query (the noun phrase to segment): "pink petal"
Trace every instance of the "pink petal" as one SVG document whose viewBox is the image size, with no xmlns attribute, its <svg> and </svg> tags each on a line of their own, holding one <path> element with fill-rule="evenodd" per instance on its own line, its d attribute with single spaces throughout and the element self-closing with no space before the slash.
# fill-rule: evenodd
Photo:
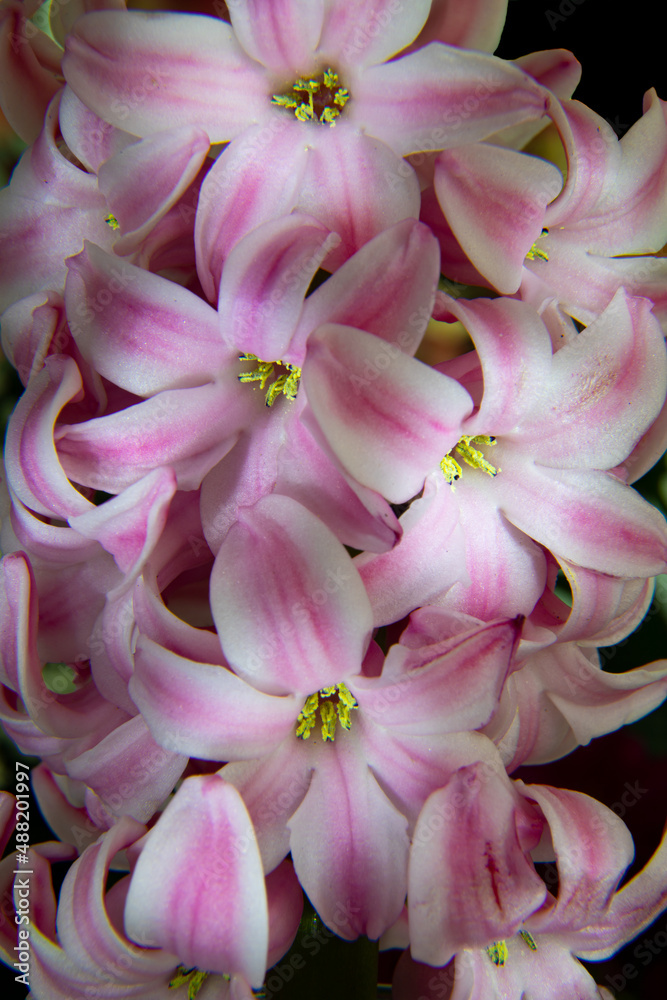
<svg viewBox="0 0 667 1000">
<path fill-rule="evenodd" d="M 157 591 L 157 583 L 148 583 L 142 576 L 137 582 L 133 591 L 132 605 L 138 631 L 142 635 L 175 654 L 198 662 L 226 666 L 217 635 L 206 628 L 198 628 L 189 624 L 167 608 Z M 192 542 L 197 540 L 191 535 Z"/>
<path fill-rule="evenodd" d="M 102 11 L 91 14 L 77 21 L 67 39 L 63 67 L 66 80 L 77 95 L 100 117 L 125 130 L 141 136 L 176 127 L 195 125 L 203 129 L 214 143 L 230 140 L 247 126 L 270 117 L 270 82 L 263 69 L 249 59 L 235 40 L 232 28 L 221 19 L 188 14 Z"/>
<path fill-rule="evenodd" d="M 222 271 L 218 309 L 221 333 L 225 343 L 238 352 L 248 352 L 267 360 L 282 360 L 300 365 L 303 357 L 295 357 L 291 343 L 310 283 L 319 266 L 337 240 L 325 227 L 309 216 L 293 213 L 267 222 L 252 231 L 234 246 Z"/>
<path fill-rule="evenodd" d="M 565 468 L 578 467 L 612 469 L 624 460 L 659 413 L 667 391 L 667 358 L 663 334 L 647 299 L 629 298 L 621 288 L 602 315 L 554 355 L 548 384 L 544 386 L 538 414 L 528 416 L 522 421 L 521 438 L 540 464 Z"/>
<path fill-rule="evenodd" d="M 583 793 L 541 785 L 531 785 L 521 788 L 522 782 L 517 784 L 527 799 L 538 804 L 548 823 L 555 852 L 559 878 L 558 893 L 556 906 L 534 917 L 531 925 L 536 930 L 557 928 L 560 933 L 584 929 L 596 923 L 602 911 L 608 904 L 625 870 L 633 859 L 634 845 L 628 828 L 612 810 Z"/>
<path fill-rule="evenodd" d="M 413 355 L 421 340 L 432 312 L 433 299 L 439 276 L 439 258 L 437 244 L 429 228 L 411 218 L 405 218 L 368 241 L 329 278 L 306 299 L 295 340 L 303 339 L 324 322 L 356 327 L 398 345 L 405 354 Z"/>
<path fill-rule="evenodd" d="M 573 746 L 586 745 L 594 738 L 614 731 L 650 713 L 662 703 L 667 695 L 667 660 L 662 660 L 621 673 L 605 672 L 574 646 L 568 659 L 560 656 L 556 670 L 553 660 L 549 662 L 548 651 L 537 655 L 543 664 L 543 681 L 548 687 L 548 697 L 566 720 L 573 734 Z"/>
<path fill-rule="evenodd" d="M 660 844 L 646 865 L 615 894 L 607 911 L 597 927 L 591 928 L 592 933 L 587 934 L 585 949 L 580 944 L 582 957 L 597 960 L 609 957 L 619 947 L 648 927 L 663 910 L 667 901 L 667 838 L 664 833 Z"/>
<path fill-rule="evenodd" d="M 644 114 L 621 140 L 617 139 L 609 124 L 579 102 L 569 101 L 564 104 L 565 121 L 557 120 L 568 158 L 568 178 L 561 203 L 555 202 L 551 210 L 553 225 L 566 226 L 585 239 L 587 250 L 607 255 L 640 253 L 660 250 L 665 241 L 664 210 L 665 154 L 667 147 L 667 124 L 662 106 L 654 91 L 649 91 Z"/>
<path fill-rule="evenodd" d="M 176 490 L 175 476 L 170 469 L 158 469 L 116 497 L 82 515 L 70 519 L 71 526 L 85 537 L 94 538 L 113 555 L 119 568 L 125 572 L 127 584 L 137 575 L 154 547 L 165 524 L 170 503 Z"/>
<path fill-rule="evenodd" d="M 286 824 L 306 794 L 312 775 L 312 751 L 305 741 L 296 739 L 294 733 L 290 733 L 281 745 L 273 749 L 270 754 L 260 759 L 227 764 L 220 773 L 225 779 L 239 790 L 255 828 L 265 870 L 271 872 L 289 853 L 289 833 Z"/>
<path fill-rule="evenodd" d="M 252 505 L 263 495 L 274 492 L 291 497 L 320 518 L 344 544 L 360 550 L 383 551 L 393 546 L 401 530 L 392 509 L 380 496 L 355 484 L 354 490 L 335 461 L 302 421 L 298 401 L 287 409 L 266 413 L 266 419 L 255 423 L 250 434 L 243 434 L 229 455 L 203 480 L 201 497 L 202 519 L 207 540 L 213 551 L 217 552 L 226 533 L 238 517 L 239 508 Z"/>
<path fill-rule="evenodd" d="M 513 65 L 490 56 L 442 45 L 436 42 L 397 60 L 370 68 L 355 82 L 354 99 L 350 101 L 347 118 L 386 143 L 400 155 L 423 151 L 439 150 L 481 140 L 502 128 L 543 117 L 546 110 L 546 92 Z"/>
<path fill-rule="evenodd" d="M 297 932 L 304 906 L 303 892 L 297 878 L 291 861 L 286 859 L 267 876 L 266 880 L 269 914 L 269 946 L 267 966 L 272 967 L 286 953 L 292 944 Z"/>
<path fill-rule="evenodd" d="M 136 143 L 136 137 L 122 130 L 116 128 L 90 110 L 74 93 L 70 86 L 65 86 L 61 99 L 59 121 L 61 131 L 67 145 L 77 158 L 91 173 L 96 174 L 103 163 L 132 143 Z"/>
<path fill-rule="evenodd" d="M 209 141 L 205 132 L 196 126 L 189 125 L 157 133 L 127 147 L 105 162 L 100 168 L 98 176 L 99 187 L 119 224 L 121 237 L 114 248 L 122 256 L 133 251 L 185 192 L 198 174 L 209 152 Z"/>
<path fill-rule="evenodd" d="M 49 826 L 60 840 L 66 844 L 75 845 L 79 853 L 83 853 L 84 849 L 96 840 L 100 834 L 100 830 L 92 821 L 85 808 L 73 806 L 64 794 L 50 769 L 43 763 L 32 769 L 31 776 L 33 791 L 39 804 L 39 809 Z M 62 775 L 57 779 L 62 782 Z"/>
<path fill-rule="evenodd" d="M 477 617 L 485 621 L 502 616 L 530 615 L 546 584 L 546 564 L 543 550 L 510 523 L 498 508 L 495 490 L 495 479 L 485 476 L 471 482 L 465 470 L 461 483 L 455 484 L 453 491 L 459 510 L 459 524 L 465 538 L 465 565 L 470 582 L 457 581 L 447 592 L 439 595 L 434 602 L 443 607 Z"/>
<path fill-rule="evenodd" d="M 403 533 L 397 544 L 387 552 L 379 554 L 363 552 L 355 558 L 355 564 L 365 585 L 373 608 L 374 624 L 379 626 L 400 620 L 416 608 L 441 596 L 463 576 L 467 583 L 468 577 L 465 568 L 465 537 L 459 525 L 459 510 L 441 473 L 439 469 L 427 477 L 422 496 L 415 499 L 400 520 Z"/>
<path fill-rule="evenodd" d="M 447 297 L 445 301 L 451 313 L 463 323 L 475 343 L 483 371 L 484 392 L 480 408 L 466 424 L 466 433 L 473 435 L 479 433 L 497 436 L 510 433 L 520 424 L 524 413 L 538 411 L 551 370 L 552 345 L 544 324 L 533 308 L 510 298 L 492 299 L 478 298 L 468 302 Z M 448 372 L 448 363 L 442 369 Z"/>
<path fill-rule="evenodd" d="M 653 594 L 653 583 L 646 579 L 623 579 L 587 570 L 563 560 L 560 565 L 572 593 L 572 607 L 559 609 L 568 617 L 562 626 L 559 620 L 556 625 L 559 643 L 574 641 L 587 645 L 609 646 L 620 642 L 639 625 L 650 605 Z"/>
<path fill-rule="evenodd" d="M 148 822 L 171 792 L 186 766 L 187 757 L 169 752 L 155 742 L 141 716 L 137 716 L 121 725 L 92 748 L 68 761 L 68 772 L 71 777 L 82 781 L 99 795 L 113 817 L 130 816 L 140 822 Z"/>
<path fill-rule="evenodd" d="M 498 752 L 490 739 L 477 732 L 464 732 L 422 736 L 402 734 L 375 724 L 361 714 L 357 721 L 363 735 L 364 754 L 368 765 L 383 789 L 386 789 L 392 800 L 409 819 L 411 832 L 414 827 L 424 803 L 433 792 L 443 787 L 458 769 L 482 760 L 492 774 L 499 765 Z"/>
<path fill-rule="evenodd" d="M 376 490 L 394 503 L 404 502 L 420 491 L 427 474 L 460 438 L 461 422 L 470 411 L 472 404 L 467 392 L 455 382 L 402 353 L 396 346 L 376 337 L 348 327 L 327 324 L 310 337 L 302 381 L 315 416 L 332 449 L 343 465 L 361 484 Z"/>
<path fill-rule="evenodd" d="M 43 515 L 60 517 L 85 513 L 93 506 L 71 485 L 63 471 L 54 446 L 54 426 L 62 408 L 79 395 L 82 386 L 80 374 L 74 361 L 63 356 L 53 356 L 46 361 L 43 369 L 33 379 L 29 387 L 21 398 L 9 422 L 5 450 L 5 460 L 8 481 L 13 491 L 28 507 Z"/>
<path fill-rule="evenodd" d="M 140 635 L 135 654 L 135 672 L 130 682 L 130 693 L 159 744 L 174 752 L 209 760 L 225 761 L 253 758 L 271 752 L 296 726 L 297 718 L 302 707 L 301 699 L 290 696 L 276 697 L 262 693 L 222 666 L 196 663 L 161 648 Z"/>
<path fill-rule="evenodd" d="M 228 387 L 225 393 L 219 384 L 211 383 L 200 387 L 161 392 L 140 403 L 109 415 L 77 424 L 60 426 L 58 440 L 58 452 L 64 467 L 76 482 L 109 492 L 119 492 L 159 466 L 171 465 L 178 478 L 179 489 L 195 489 L 209 470 L 230 450 L 248 416 L 248 406 L 253 402 L 249 394 Z"/>
<path fill-rule="evenodd" d="M 308 157 L 308 150 L 304 142 L 308 127 L 294 119 L 273 116 L 267 125 L 248 128 L 220 154 L 204 179 L 196 209 L 195 238 L 198 274 L 205 294 L 210 301 L 217 301 L 222 265 L 232 248 L 241 238 L 263 223 L 290 213 L 297 204 L 299 189 Z"/>
<path fill-rule="evenodd" d="M 429 6 L 428 0 L 414 0 L 409 4 L 398 5 L 392 0 L 371 3 L 367 0 L 327 0 L 324 25 L 319 51 L 336 65 L 348 70 L 353 74 L 360 69 L 385 61 L 406 47 L 417 35 L 427 18 Z"/>
<path fill-rule="evenodd" d="M 566 49 L 549 49 L 535 52 L 520 57 L 514 60 L 515 64 L 562 100 L 570 98 L 579 83 L 582 72 L 581 65 L 572 53 Z"/>
<path fill-rule="evenodd" d="M 101 246 L 110 248 L 113 242 L 113 232 L 104 220 L 108 212 L 95 177 L 78 168 L 65 158 L 56 143 L 55 135 L 58 121 L 57 99 L 50 106 L 43 130 L 36 142 L 25 153 L 14 170 L 10 187 L 0 192 L 0 253 L 2 257 L 2 273 L 0 285 L 0 309 L 42 288 L 58 289 L 63 285 L 66 272 L 65 258 L 81 250 L 85 236 Z M 54 246 L 54 231 L 59 235 Z"/>
<path fill-rule="evenodd" d="M 351 940 L 362 934 L 375 940 L 399 917 L 405 898 L 408 846 L 407 821 L 384 793 L 366 764 L 354 735 L 351 731 L 338 736 L 333 745 L 318 744 L 315 773 L 305 798 L 289 821 L 291 851 L 298 878 L 323 921 L 341 938 Z"/>
<path fill-rule="evenodd" d="M 32 374 L 36 374 L 43 366 L 45 358 L 56 342 L 65 337 L 69 338 L 64 328 L 64 310 L 61 296 L 54 292 L 38 292 L 18 301 L 3 312 L 1 320 L 2 349 L 5 355 L 17 372 L 24 386 L 27 386 Z"/>
<path fill-rule="evenodd" d="M 428 20 L 414 43 L 415 48 L 422 47 L 432 41 L 439 41 L 466 49 L 476 49 L 493 53 L 499 43 L 507 12 L 507 0 L 470 0 L 464 5 L 453 3 L 449 0 L 433 0 Z"/>
<path fill-rule="evenodd" d="M 125 923 L 129 936 L 148 947 L 160 946 L 176 955 L 184 965 L 224 973 L 239 972 L 257 987 L 263 982 L 268 946 L 268 916 L 266 892 L 261 863 L 252 825 L 238 792 L 217 775 L 187 778 L 148 837 L 134 871 L 125 907 Z"/>
<path fill-rule="evenodd" d="M 521 284 L 523 264 L 527 254 L 542 232 L 546 205 L 555 198 L 562 186 L 562 178 L 559 170 L 551 164 L 532 156 L 484 143 L 474 143 L 443 151 L 437 158 L 434 184 L 439 202 L 455 236 L 473 264 L 494 287 L 504 294 L 515 293 Z"/>
<path fill-rule="evenodd" d="M 33 142 L 39 134 L 47 107 L 52 97 L 61 87 L 56 75 L 58 70 L 60 51 L 57 45 L 32 22 L 27 20 L 28 12 L 19 11 L 19 5 L 6 6 L 0 17 L 0 94 L 3 111 L 11 128 L 27 143 Z"/>
<path fill-rule="evenodd" d="M 371 609 L 360 578 L 343 546 L 315 516 L 290 498 L 270 494 L 242 512 L 226 536 L 216 558 L 211 579 L 211 606 L 224 654 L 241 677 L 270 694 L 293 692 L 305 697 L 318 690 L 339 683 L 344 677 L 359 672 L 371 629 Z"/>
<path fill-rule="evenodd" d="M 632 577 L 651 576 L 664 572 L 667 561 L 667 532 L 663 516 L 637 493 L 609 474 L 593 470 L 554 470 L 520 461 L 506 449 L 502 456 L 503 474 L 496 477 L 493 484 L 499 507 L 511 523 L 559 556 L 584 567 L 613 575 Z"/>
<path fill-rule="evenodd" d="M 409 873 L 409 909 L 411 949 L 415 959 L 435 965 L 445 965 L 461 948 L 484 947 L 497 940 L 512 936 L 530 914 L 540 906 L 546 895 L 546 886 L 536 872 L 521 842 L 519 826 L 521 802 L 503 773 L 490 773 L 482 765 L 470 765 L 459 770 L 444 788 L 430 796 L 421 814 L 414 834 Z"/>
<path fill-rule="evenodd" d="M 317 437 L 316 431 L 308 428 L 295 416 L 292 422 L 291 433 L 278 456 L 278 473 L 276 491 L 290 496 L 319 517 L 345 545 L 364 551 L 386 551 L 394 546 L 401 533 L 401 527 L 391 507 L 378 493 L 365 489 L 356 483 L 352 485 Z"/>
<path fill-rule="evenodd" d="M 312 215 L 341 237 L 341 245 L 332 251 L 326 262 L 327 269 L 333 270 L 375 236 L 406 218 L 417 218 L 419 211 L 419 184 L 414 171 L 396 154 L 391 143 L 385 143 L 372 134 L 366 134 L 363 128 L 342 121 L 336 127 L 311 130 L 308 136 L 308 155 L 297 203 L 299 209 Z"/>
<path fill-rule="evenodd" d="M 315 69 L 315 54 L 320 38 L 324 13 L 324 0 L 242 0 L 242 3 L 232 3 L 229 9 L 231 23 L 237 40 L 250 57 L 272 71 L 278 78 L 297 78 L 306 75 Z"/>
<path fill-rule="evenodd" d="M 397 645 L 390 647 L 381 678 L 357 678 L 348 685 L 357 699 L 361 711 L 378 725 L 390 728 L 392 732 L 425 735 L 478 729 L 488 721 L 498 702 L 522 623 L 502 621 L 479 627 L 455 637 L 413 651 Z"/>
<path fill-rule="evenodd" d="M 161 951 L 148 951 L 135 945 L 113 926 L 106 908 L 104 894 L 110 864 L 117 853 L 134 842 L 145 833 L 145 828 L 126 816 L 95 844 L 88 848 L 69 870 L 62 887 L 59 901 L 57 925 L 58 935 L 67 958 L 76 962 L 78 975 L 85 971 L 87 979 L 104 974 L 110 968 L 114 970 L 114 977 L 122 983 L 145 982 L 172 969 L 174 965 L 174 957 Z"/>
<path fill-rule="evenodd" d="M 83 355 L 101 375 L 131 392 L 145 397 L 165 389 L 179 389 L 212 381 L 229 354 L 221 339 L 215 311 L 197 296 L 173 282 L 107 254 L 93 244 L 87 243 L 80 254 L 69 259 L 65 298 L 70 327 Z"/>
</svg>

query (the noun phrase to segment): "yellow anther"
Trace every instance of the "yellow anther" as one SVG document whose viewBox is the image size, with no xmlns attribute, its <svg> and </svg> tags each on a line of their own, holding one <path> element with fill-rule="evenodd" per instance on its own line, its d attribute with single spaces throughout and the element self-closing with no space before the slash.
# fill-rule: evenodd
<svg viewBox="0 0 667 1000">
<path fill-rule="evenodd" d="M 319 89 L 321 83 L 316 80 L 310 80 L 298 79 L 293 85 L 293 91 L 304 92 L 310 94 L 315 94 Z"/>
<path fill-rule="evenodd" d="M 320 714 L 321 726 L 322 741 L 334 741 L 337 721 L 346 731 L 351 728 L 350 710 L 358 708 L 358 703 L 344 683 L 324 688 L 308 697 L 299 716 L 296 731 L 297 738 L 308 739 L 315 725 L 318 709 Z"/>
<path fill-rule="evenodd" d="M 539 260 L 548 261 L 549 257 L 547 252 L 539 248 L 536 241 L 526 255 L 526 260 Z M 548 235 L 548 229 L 543 228 L 539 239 L 543 238 L 546 235 Z"/>
<path fill-rule="evenodd" d="M 116 230 L 119 229 L 119 223 L 117 219 L 113 214 L 109 214 L 104 221 L 109 225 L 112 230 Z"/>
<path fill-rule="evenodd" d="M 454 449 L 466 464 L 491 476 L 495 477 L 501 470 L 487 461 L 481 451 L 472 445 L 481 445 L 492 446 L 496 444 L 496 438 L 488 435 L 477 435 L 475 436 L 462 436 Z M 446 480 L 451 485 L 462 476 L 462 467 L 451 453 L 441 460 L 440 467 Z"/>
<path fill-rule="evenodd" d="M 505 966 L 508 956 L 508 949 L 505 940 L 495 942 L 485 949 L 494 965 L 501 967 Z"/>
<path fill-rule="evenodd" d="M 527 945 L 532 951 L 537 951 L 537 945 L 534 938 L 529 932 L 524 930 L 520 930 L 519 933 L 521 937 Z"/>
<path fill-rule="evenodd" d="M 304 122 L 306 121 L 313 120 L 315 117 L 314 109 L 308 105 L 302 104 L 295 108 L 294 113 L 297 119 Z"/>
<path fill-rule="evenodd" d="M 173 989 L 177 988 L 188 983 L 188 1000 L 194 1000 L 199 992 L 209 973 L 195 969 L 196 968 L 187 969 L 183 966 L 179 966 L 174 977 L 169 983 L 168 988 Z"/>
<path fill-rule="evenodd" d="M 265 400 L 267 406 L 272 406 L 276 400 L 281 394 L 290 400 L 294 400 L 297 394 L 301 375 L 301 368 L 282 361 L 268 362 L 262 360 L 253 354 L 247 353 L 240 355 L 240 360 L 258 362 L 253 370 L 239 374 L 239 381 L 243 383 L 259 382 L 261 390 L 265 388 L 268 381 L 273 380 L 266 393 Z M 287 370 L 280 374 L 275 371 L 277 365 Z"/>
<path fill-rule="evenodd" d="M 292 110 L 296 118 L 303 122 L 313 121 L 333 126 L 350 97 L 349 91 L 345 88 L 338 86 L 340 76 L 330 68 L 326 68 L 319 77 L 311 79 L 298 78 L 287 93 L 272 95 L 271 104 Z"/>
<path fill-rule="evenodd" d="M 296 99 L 288 95 L 276 95 L 271 98 L 271 103 L 278 106 L 282 106 L 290 109 L 294 109 L 298 107 L 298 103 Z"/>
<path fill-rule="evenodd" d="M 335 735 L 337 717 L 336 710 L 332 701 L 325 698 L 320 704 L 321 729 L 322 737 L 325 742 L 328 740 L 333 742 Z"/>
<path fill-rule="evenodd" d="M 319 693 L 316 692 L 308 697 L 298 717 L 298 723 L 296 731 L 296 735 L 303 739 L 308 739 L 317 719 L 317 714 L 319 703 Z"/>
<path fill-rule="evenodd" d="M 460 465 L 451 455 L 447 455 L 440 461 L 440 467 L 447 482 L 451 484 L 461 478 L 462 470 Z"/>
</svg>

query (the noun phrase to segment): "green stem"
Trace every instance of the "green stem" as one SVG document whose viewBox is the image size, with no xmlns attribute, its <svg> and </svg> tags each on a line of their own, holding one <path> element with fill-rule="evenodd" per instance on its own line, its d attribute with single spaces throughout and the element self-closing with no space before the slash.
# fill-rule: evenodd
<svg viewBox="0 0 667 1000">
<path fill-rule="evenodd" d="M 378 943 L 363 937 L 351 942 L 340 938 L 324 924 L 309 902 L 305 899 L 304 912 L 296 938 L 289 952 L 267 974 L 261 996 L 267 1000 L 356 1000 L 377 1000 Z"/>
</svg>

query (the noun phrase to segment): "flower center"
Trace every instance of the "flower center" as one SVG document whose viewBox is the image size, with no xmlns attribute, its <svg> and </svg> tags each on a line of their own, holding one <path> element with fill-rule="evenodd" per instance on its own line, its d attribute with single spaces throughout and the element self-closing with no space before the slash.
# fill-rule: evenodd
<svg viewBox="0 0 667 1000">
<path fill-rule="evenodd" d="M 298 718 L 296 736 L 302 739 L 308 739 L 317 721 L 317 715 L 319 710 L 321 722 L 322 741 L 334 741 L 337 720 L 344 729 L 349 730 L 351 726 L 350 710 L 358 708 L 358 703 L 345 684 L 341 684 L 324 688 L 308 697 Z"/>
<path fill-rule="evenodd" d="M 259 382 L 262 390 L 270 382 L 265 398 L 267 406 L 271 406 L 281 394 L 292 400 L 296 399 L 301 373 L 301 368 L 281 361 L 267 362 L 260 359 L 255 354 L 245 353 L 239 356 L 240 360 L 257 362 L 256 367 L 250 371 L 239 374 L 239 381 L 243 383 Z M 276 370 L 282 368 L 282 372 Z"/>
<path fill-rule="evenodd" d="M 168 989 L 174 989 L 188 983 L 188 1000 L 194 1000 L 199 992 L 209 973 L 192 968 L 187 969 L 183 966 L 178 966 L 175 975 L 168 985 Z"/>
<path fill-rule="evenodd" d="M 508 958 L 508 948 L 505 940 L 500 940 L 493 943 L 485 949 L 488 956 L 495 966 L 500 967 L 504 967 Z M 520 930 L 519 935 L 531 951 L 537 951 L 537 945 L 534 938 L 528 931 Z"/>
<path fill-rule="evenodd" d="M 309 79 L 298 78 L 286 93 L 273 95 L 271 99 L 271 104 L 291 110 L 297 119 L 304 122 L 311 121 L 333 126 L 350 96 L 348 90 L 339 85 L 339 75 L 329 68 L 317 77 Z"/>
<path fill-rule="evenodd" d="M 496 438 L 488 435 L 478 435 L 476 436 L 463 436 L 449 454 L 442 459 L 440 467 L 447 482 L 451 485 L 462 477 L 462 469 L 460 464 L 453 456 L 453 452 L 457 452 L 460 458 L 471 467 L 479 469 L 494 478 L 501 470 L 495 467 L 488 462 L 480 450 L 472 445 L 485 445 L 492 446 L 496 444 Z"/>
<path fill-rule="evenodd" d="M 539 248 L 536 241 L 526 255 L 526 260 L 537 260 L 548 261 L 549 259 L 548 252 Z M 546 236 L 549 232 L 547 228 L 543 228 L 538 240 Z"/>
</svg>

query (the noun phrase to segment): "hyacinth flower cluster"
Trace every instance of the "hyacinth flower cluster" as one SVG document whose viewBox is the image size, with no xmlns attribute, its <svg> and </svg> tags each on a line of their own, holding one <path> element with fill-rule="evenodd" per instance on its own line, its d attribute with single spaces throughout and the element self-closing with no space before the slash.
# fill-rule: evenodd
<svg viewBox="0 0 667 1000">
<path fill-rule="evenodd" d="M 48 33 L 35 26 L 36 0 L 2 0 L 0 103 L 28 146 L 0 198 L 0 329 L 2 348 L 25 388 L 7 426 L 1 494 L 0 721 L 22 754 L 38 759 L 31 790 L 57 839 L 26 846 L 11 794 L 0 797 L 1 838 L 17 847 L 0 865 L 0 887 L 15 900 L 16 919 L 0 926 L 1 957 L 11 968 L 25 954 L 23 978 L 34 1000 L 241 1000 L 272 995 L 270 969 L 290 952 L 307 899 L 330 937 L 403 949 L 392 987 L 397 1000 L 598 1000 L 612 996 L 579 960 L 603 960 L 646 928 L 667 905 L 667 837 L 640 872 L 623 881 L 635 851 L 628 827 L 611 809 L 581 792 L 519 779 L 518 767 L 550 762 L 652 711 L 667 697 L 667 659 L 615 674 L 602 669 L 598 648 L 620 642 L 638 626 L 652 602 L 654 577 L 667 571 L 667 523 L 631 486 L 667 449 L 667 105 L 649 91 L 642 116 L 621 140 L 598 114 L 572 98 L 580 67 L 564 50 L 531 53 L 511 63 L 494 56 L 507 6 L 498 0 L 234 0 L 201 13 L 128 11 L 123 0 L 52 2 Z M 565 168 L 525 151 L 546 127 L 558 137 Z M 282 997 L 314 996 L 296 960 Z M 434 358 L 426 344 L 455 342 L 463 346 Z M 57 899 L 52 876 L 62 861 L 70 863 Z M 557 869 L 555 883 L 541 877 L 545 861 Z"/>
</svg>

